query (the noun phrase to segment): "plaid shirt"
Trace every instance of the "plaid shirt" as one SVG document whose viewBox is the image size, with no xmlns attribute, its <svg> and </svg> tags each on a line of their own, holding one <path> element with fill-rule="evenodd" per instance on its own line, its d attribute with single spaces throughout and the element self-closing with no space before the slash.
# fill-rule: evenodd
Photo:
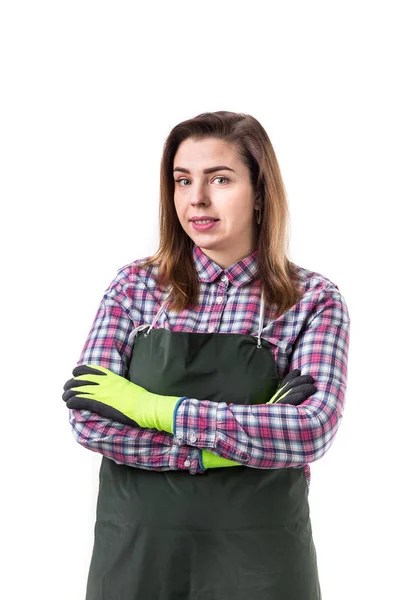
<svg viewBox="0 0 400 600">
<path fill-rule="evenodd" d="M 269 469 L 288 467 L 304 468 L 308 487 L 310 483 L 310 463 L 322 457 L 332 444 L 342 418 L 347 380 L 347 362 L 350 320 L 347 305 L 337 286 L 320 274 L 295 265 L 304 286 L 304 293 L 300 301 L 279 317 L 266 303 L 262 337 L 270 343 L 280 379 L 293 369 L 299 368 L 302 375 L 312 374 L 318 391 L 299 406 L 283 404 L 242 405 L 191 398 L 182 400 L 176 412 L 174 434 L 127 425 L 100 416 L 88 410 L 69 409 L 70 421 L 75 439 L 86 448 L 102 454 L 118 463 L 155 471 L 186 470 L 193 474 L 205 473 L 200 454 L 203 448 L 252 468 Z M 212 261 L 195 245 L 193 249 L 193 257 L 200 284 L 199 309 L 168 313 L 167 307 L 154 325 L 177 331 L 257 334 L 261 299 L 261 285 L 256 275 L 256 251 L 224 270 Z M 151 324 L 167 293 L 157 287 L 154 277 L 158 266 L 141 268 L 139 259 L 120 268 L 104 294 L 77 364 L 91 363 L 101 365 L 122 376 L 127 376 L 132 349 L 128 334 L 140 324 Z"/>
</svg>

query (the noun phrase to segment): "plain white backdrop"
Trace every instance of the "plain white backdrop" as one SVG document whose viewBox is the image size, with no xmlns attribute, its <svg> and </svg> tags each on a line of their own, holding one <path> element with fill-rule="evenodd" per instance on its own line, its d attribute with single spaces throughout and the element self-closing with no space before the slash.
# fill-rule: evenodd
<svg viewBox="0 0 400 600">
<path fill-rule="evenodd" d="M 120 266 L 156 251 L 158 239 L 159 168 L 163 142 L 174 125 L 201 112 L 223 110 L 250 113 L 262 123 L 274 144 L 288 195 L 291 219 L 290 258 L 299 265 L 320 272 L 338 285 L 349 307 L 351 322 L 348 386 L 343 422 L 332 447 L 323 458 L 311 465 L 310 510 L 324 600 L 399 599 L 399 389 L 398 385 L 399 169 L 399 40 L 396 2 L 312 1 L 181 2 L 29 1 L 5 0 L 0 7 L 0 118 L 2 305 L 2 517 L 3 570 L 0 594 L 3 599 L 83 600 L 91 552 L 101 455 L 85 450 L 74 441 L 61 391 L 79 357 L 101 298 Z"/>
</svg>

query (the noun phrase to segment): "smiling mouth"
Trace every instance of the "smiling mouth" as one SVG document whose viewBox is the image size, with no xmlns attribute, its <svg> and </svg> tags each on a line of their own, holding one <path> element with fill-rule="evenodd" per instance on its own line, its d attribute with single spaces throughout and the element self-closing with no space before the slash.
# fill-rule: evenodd
<svg viewBox="0 0 400 600">
<path fill-rule="evenodd" d="M 199 232 L 204 231 L 208 231 L 215 228 L 216 225 L 218 224 L 219 220 L 202 219 L 200 220 L 191 220 L 190 222 L 192 226 L 192 228 Z"/>
<path fill-rule="evenodd" d="M 204 224 L 214 222 L 218 220 L 216 219 L 201 219 L 199 220 L 191 220 L 191 222 L 193 222 L 197 224 Z"/>
</svg>

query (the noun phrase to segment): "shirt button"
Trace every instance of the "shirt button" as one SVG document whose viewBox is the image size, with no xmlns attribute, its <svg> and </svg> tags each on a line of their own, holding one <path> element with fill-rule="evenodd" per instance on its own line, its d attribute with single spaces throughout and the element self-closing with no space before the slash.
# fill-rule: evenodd
<svg viewBox="0 0 400 600">
<path fill-rule="evenodd" d="M 214 328 L 215 330 L 214 326 L 210 326 L 212 327 L 209 327 L 208 332 L 210 333 L 214 332 Z"/>
<path fill-rule="evenodd" d="M 190 460 L 186 460 L 184 463 L 184 465 L 185 467 L 189 467 L 190 465 Z"/>
<path fill-rule="evenodd" d="M 226 275 L 223 275 L 222 274 L 221 279 L 224 283 L 227 282 L 228 279 Z"/>
<path fill-rule="evenodd" d="M 218 296 L 216 299 L 216 301 L 218 304 L 222 302 L 223 301 L 223 297 L 222 296 Z"/>
<path fill-rule="evenodd" d="M 195 434 L 193 432 L 190 437 L 190 441 L 193 443 L 196 442 L 197 438 Z"/>
</svg>

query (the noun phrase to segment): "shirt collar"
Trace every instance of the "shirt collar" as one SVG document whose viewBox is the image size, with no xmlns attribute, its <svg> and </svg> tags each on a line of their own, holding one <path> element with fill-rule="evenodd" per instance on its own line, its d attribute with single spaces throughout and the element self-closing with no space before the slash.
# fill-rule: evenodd
<svg viewBox="0 0 400 600">
<path fill-rule="evenodd" d="M 192 251 L 193 258 L 199 280 L 205 282 L 213 282 L 225 274 L 228 279 L 234 286 L 239 287 L 253 280 L 257 274 L 257 267 L 256 260 L 258 252 L 257 248 L 254 252 L 238 261 L 226 269 L 223 269 L 214 262 L 194 243 Z"/>
</svg>

